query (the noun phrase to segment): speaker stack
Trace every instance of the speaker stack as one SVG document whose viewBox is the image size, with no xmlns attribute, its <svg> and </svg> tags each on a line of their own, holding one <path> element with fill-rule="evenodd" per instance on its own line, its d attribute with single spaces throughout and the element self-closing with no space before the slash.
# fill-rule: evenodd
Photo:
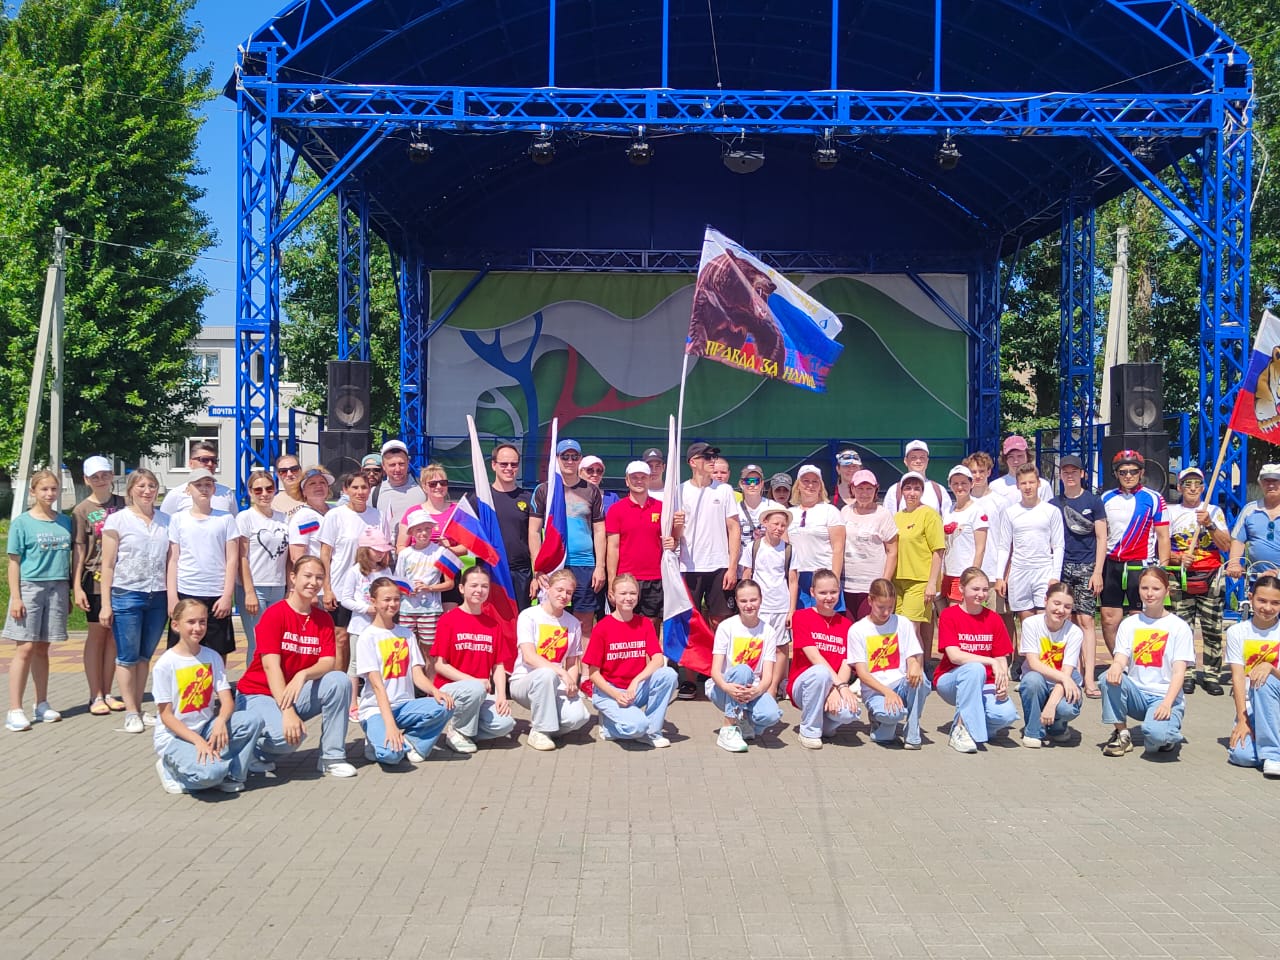
<svg viewBox="0 0 1280 960">
<path fill-rule="evenodd" d="M 1133 449 L 1141 453 L 1145 461 L 1144 485 L 1164 495 L 1169 490 L 1169 435 L 1164 429 L 1162 369 L 1159 364 L 1135 364 L 1114 365 L 1111 369 L 1110 423 L 1107 437 L 1103 440 L 1102 459 L 1103 478 L 1099 478 L 1099 486 L 1108 486 L 1112 483 L 1111 460 L 1120 450 Z"/>
<path fill-rule="evenodd" d="M 328 362 L 327 427 L 319 433 L 320 462 L 337 477 L 359 471 L 361 459 L 370 451 L 371 433 L 370 363 L 363 361 L 334 361 Z"/>
</svg>

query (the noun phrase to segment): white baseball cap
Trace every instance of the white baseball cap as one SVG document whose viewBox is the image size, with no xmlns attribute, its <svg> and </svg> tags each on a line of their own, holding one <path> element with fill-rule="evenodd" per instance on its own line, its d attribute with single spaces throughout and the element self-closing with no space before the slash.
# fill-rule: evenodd
<svg viewBox="0 0 1280 960">
<path fill-rule="evenodd" d="M 83 474 L 86 478 L 102 471 L 114 472 L 111 461 L 105 457 L 98 455 L 87 458 L 84 462 L 83 467 Z"/>
<path fill-rule="evenodd" d="M 929 454 L 929 448 L 926 442 L 922 440 L 916 439 L 907 443 L 904 449 L 904 456 L 918 450 Z"/>
<path fill-rule="evenodd" d="M 647 476 L 651 476 L 651 470 L 648 464 L 643 460 L 636 460 L 629 462 L 626 468 L 626 475 L 638 474 L 642 474 Z"/>
<path fill-rule="evenodd" d="M 811 464 L 806 464 L 801 466 L 797 472 L 797 480 L 802 477 L 809 475 L 813 475 L 818 476 L 820 480 L 822 475 L 820 468 Z"/>
<path fill-rule="evenodd" d="M 956 465 L 948 472 L 948 481 L 951 477 L 959 475 L 972 480 L 973 478 L 972 474 L 969 468 L 963 465 Z"/>
</svg>

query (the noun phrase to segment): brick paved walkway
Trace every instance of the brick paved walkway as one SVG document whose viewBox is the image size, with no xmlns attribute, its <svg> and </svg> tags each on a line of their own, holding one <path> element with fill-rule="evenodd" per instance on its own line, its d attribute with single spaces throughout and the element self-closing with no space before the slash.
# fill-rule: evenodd
<svg viewBox="0 0 1280 960">
<path fill-rule="evenodd" d="M 149 736 L 124 735 L 119 715 L 97 719 L 84 712 L 82 677 L 62 663 L 52 682 L 54 705 L 66 709 L 66 721 L 21 734 L 0 733 L 0 956 L 7 958 L 435 958 L 697 958 L 1274 957 L 1280 940 L 1280 864 L 1275 843 L 1280 784 L 1226 765 L 1223 743 L 1231 722 L 1230 698 L 1191 697 L 1181 759 L 1102 758 L 1099 704 L 1088 701 L 1076 745 L 1031 751 L 1000 741 L 978 756 L 959 756 L 945 747 L 946 705 L 930 697 L 924 751 L 909 753 L 870 745 L 861 725 L 817 753 L 798 748 L 791 707 L 783 734 L 735 757 L 714 748 L 715 710 L 703 701 L 672 705 L 670 750 L 632 749 L 578 735 L 552 755 L 513 744 L 485 748 L 470 759 L 437 753 L 424 765 L 383 772 L 359 759 L 355 781 L 320 780 L 314 771 L 318 739 L 240 796 L 168 797 L 156 783 Z M 349 754 L 359 757 L 359 733 L 351 728 Z"/>
</svg>

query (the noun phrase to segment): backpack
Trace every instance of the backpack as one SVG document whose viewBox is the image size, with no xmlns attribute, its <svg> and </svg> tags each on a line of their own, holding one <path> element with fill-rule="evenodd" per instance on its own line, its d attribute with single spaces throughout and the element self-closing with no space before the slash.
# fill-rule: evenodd
<svg viewBox="0 0 1280 960">
<path fill-rule="evenodd" d="M 792 544 L 788 541 L 784 541 L 784 578 L 788 576 L 791 569 L 792 557 Z M 755 540 L 752 542 L 751 555 L 751 568 L 754 572 L 761 540 Z"/>
</svg>

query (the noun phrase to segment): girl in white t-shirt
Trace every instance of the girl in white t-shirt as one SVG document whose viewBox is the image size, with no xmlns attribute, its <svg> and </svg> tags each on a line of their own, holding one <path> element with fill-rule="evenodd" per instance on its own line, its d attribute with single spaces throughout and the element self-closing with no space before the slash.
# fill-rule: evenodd
<svg viewBox="0 0 1280 960">
<path fill-rule="evenodd" d="M 452 696 L 436 688 L 428 676 L 423 655 L 410 632 L 394 623 L 402 602 L 400 589 L 392 579 L 380 576 L 370 584 L 372 619 L 356 639 L 354 663 L 365 684 L 357 706 L 358 719 L 365 733 L 364 753 L 367 760 L 385 765 L 395 765 L 407 757 L 413 763 L 423 762 L 430 754 L 437 740 L 451 718 L 455 705 Z M 417 697 L 418 690 L 426 696 Z"/>
<path fill-rule="evenodd" d="M 252 662 L 255 646 L 254 631 L 261 612 L 284 597 L 287 580 L 289 525 L 285 514 L 272 506 L 277 492 L 271 474 L 262 470 L 251 471 L 248 480 L 251 507 L 236 514 L 236 524 L 239 535 L 240 581 L 236 591 L 236 599 L 247 644 L 246 664 Z"/>
<path fill-rule="evenodd" d="M 761 589 L 753 579 L 743 579 L 735 587 L 735 597 L 738 613 L 719 624 L 714 638 L 711 674 L 705 685 L 706 696 L 723 714 L 723 722 L 717 738 L 717 746 L 729 752 L 747 752 L 747 739 L 753 739 L 780 721 L 781 712 L 776 699 L 768 693 L 776 666 L 776 636 L 773 630 L 759 615 L 762 599 Z"/>
<path fill-rule="evenodd" d="M 566 609 L 573 597 L 578 582 L 573 571 L 563 568 L 551 574 L 539 603 L 521 612 L 517 620 L 517 655 L 507 684 L 510 698 L 531 711 L 531 730 L 527 742 L 531 748 L 541 751 L 555 750 L 554 738 L 582 728 L 591 720 L 586 701 L 579 688 L 582 647 L 581 622 Z"/>
<path fill-rule="evenodd" d="M 349 637 L 358 638 L 361 632 L 369 627 L 375 612 L 370 590 L 371 584 L 379 578 L 392 578 L 391 559 L 391 545 L 378 528 L 368 526 L 360 533 L 355 555 L 355 563 L 335 582 L 335 594 L 338 601 L 350 614 L 348 632 Z M 356 720 L 359 693 L 358 674 L 355 657 L 351 656 L 347 670 L 352 686 L 350 713 L 352 721 Z"/>
<path fill-rule="evenodd" d="M 842 508 L 841 517 L 845 527 L 845 552 L 842 588 L 848 616 L 855 618 L 865 614 L 868 603 L 868 592 L 871 582 L 878 578 L 892 579 L 896 572 L 899 534 L 892 512 L 875 500 L 878 482 L 873 472 L 861 468 L 851 476 L 853 499 Z"/>
<path fill-rule="evenodd" d="M 1231 672 L 1236 721 L 1229 739 L 1229 761 L 1236 765 L 1260 768 L 1266 778 L 1280 777 L 1280 578 L 1267 573 L 1256 580 L 1250 597 L 1252 616 L 1233 625 L 1226 633 L 1226 660 Z"/>
<path fill-rule="evenodd" d="M 982 567 L 987 548 L 990 519 L 984 504 L 971 498 L 973 476 L 968 466 L 958 465 L 949 471 L 948 482 L 955 499 L 951 507 L 943 516 L 943 529 L 946 539 L 941 597 L 949 605 L 957 604 L 963 599 L 959 581 L 960 575 L 971 566 Z"/>
<path fill-rule="evenodd" d="M 1019 651 L 1025 660 L 1019 689 L 1024 717 L 1023 747 L 1038 748 L 1049 741 L 1062 744 L 1070 741 L 1069 722 L 1080 715 L 1081 699 L 1079 664 L 1083 641 L 1083 631 L 1072 619 L 1074 600 L 1070 585 L 1060 580 L 1047 588 L 1044 613 L 1033 615 L 1022 621 Z"/>
<path fill-rule="evenodd" d="M 262 717 L 242 711 L 236 713 L 222 657 L 215 651 L 200 645 L 207 628 L 208 609 L 202 601 L 184 598 L 173 609 L 172 622 L 180 639 L 158 659 L 153 674 L 153 694 L 159 713 L 153 736 L 158 776 L 164 791 L 174 795 L 214 788 L 230 793 L 242 792 L 263 726 Z"/>
<path fill-rule="evenodd" d="M 899 723 L 906 723 L 904 749 L 918 751 L 921 747 L 920 717 L 931 686 L 924 674 L 924 653 L 913 622 L 895 613 L 897 596 L 893 581 L 879 577 L 869 585 L 867 602 L 870 609 L 868 615 L 854 623 L 848 631 L 848 660 L 861 684 L 863 699 L 873 726 L 871 740 L 886 745 L 897 742 Z"/>
<path fill-rule="evenodd" d="M 239 551 L 239 538 L 234 515 L 224 511 L 211 509 L 216 485 L 213 475 L 204 469 L 193 470 L 186 488 L 191 500 L 191 506 L 171 517 L 169 527 L 169 550 L 167 570 L 167 590 L 170 613 L 180 599 L 197 599 L 204 602 L 209 611 L 209 621 L 202 645 L 218 652 L 226 660 L 235 649 L 235 640 L 231 617 L 233 607 Z M 170 628 L 167 646 L 172 647 L 178 642 L 178 633 Z"/>
<path fill-rule="evenodd" d="M 815 605 L 811 593 L 812 574 L 818 570 L 831 569 L 839 580 L 842 576 L 845 548 L 845 528 L 838 509 L 830 504 L 819 467 L 806 464 L 799 469 L 796 484 L 791 497 L 791 522 L 788 535 L 793 547 L 794 564 L 800 575 L 798 608 L 806 608 Z M 844 612 L 844 599 L 842 594 L 835 609 Z"/>
<path fill-rule="evenodd" d="M 1103 750 L 1104 756 L 1119 757 L 1132 750 L 1131 735 L 1125 724 L 1125 716 L 1141 720 L 1145 752 L 1171 752 L 1182 742 L 1181 723 L 1185 705 L 1182 684 L 1188 669 L 1194 666 L 1195 654 L 1191 630 L 1183 620 L 1165 611 L 1164 602 L 1169 592 L 1169 575 L 1160 567 L 1148 567 L 1140 574 L 1138 590 L 1143 610 L 1124 619 L 1117 629 L 1112 663 L 1106 674 L 1103 692 L 1103 722 L 1113 724 L 1114 730 Z"/>
</svg>

